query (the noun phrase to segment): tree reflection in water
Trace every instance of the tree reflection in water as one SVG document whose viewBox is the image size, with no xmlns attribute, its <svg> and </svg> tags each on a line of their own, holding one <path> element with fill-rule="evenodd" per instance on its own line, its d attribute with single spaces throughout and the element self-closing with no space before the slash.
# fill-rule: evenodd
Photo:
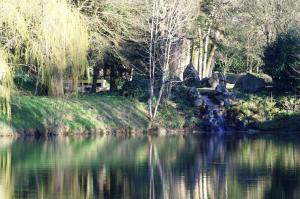
<svg viewBox="0 0 300 199">
<path fill-rule="evenodd" d="M 27 139 L 11 140 L 7 138 L 0 138 L 0 198 L 87 198 L 169 198 L 174 199 L 197 198 L 201 199 L 222 198 L 300 198 L 300 143 L 298 138 L 264 137 L 245 137 L 239 138 L 227 137 L 191 136 L 168 136 L 164 137 L 147 137 L 129 138 L 111 137 L 89 138 L 58 138 L 45 140 Z"/>
</svg>

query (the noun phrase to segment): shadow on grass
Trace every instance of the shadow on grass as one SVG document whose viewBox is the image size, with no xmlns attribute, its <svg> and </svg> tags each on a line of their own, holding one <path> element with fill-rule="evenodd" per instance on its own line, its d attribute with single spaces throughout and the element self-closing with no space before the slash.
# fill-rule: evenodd
<svg viewBox="0 0 300 199">
<path fill-rule="evenodd" d="M 275 119 L 263 122 L 257 124 L 257 128 L 260 130 L 266 131 L 270 131 L 291 132 L 299 132 L 300 134 L 300 114 L 298 113 L 299 114 L 287 115 L 276 118 Z"/>
</svg>

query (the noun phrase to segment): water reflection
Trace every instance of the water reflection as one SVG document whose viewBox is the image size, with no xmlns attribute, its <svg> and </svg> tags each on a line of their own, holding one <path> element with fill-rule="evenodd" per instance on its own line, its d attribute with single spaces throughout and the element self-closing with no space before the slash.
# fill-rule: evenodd
<svg viewBox="0 0 300 199">
<path fill-rule="evenodd" d="M 198 136 L 169 136 L 167 137 L 153 137 L 125 138 L 112 137 L 90 138 L 60 138 L 44 140 L 27 139 L 14 141 L 4 138 L 0 138 L 0 198 L 40 198 L 73 198 L 165 198 L 177 199 L 194 198 L 201 199 L 224 198 L 236 199 L 245 198 L 300 198 L 300 143 L 298 138 L 262 137 L 226 138 Z"/>
</svg>

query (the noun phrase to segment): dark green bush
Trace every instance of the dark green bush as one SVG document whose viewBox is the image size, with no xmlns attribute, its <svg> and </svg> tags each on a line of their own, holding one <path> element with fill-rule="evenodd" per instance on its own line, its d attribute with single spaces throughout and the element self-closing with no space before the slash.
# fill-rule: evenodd
<svg viewBox="0 0 300 199">
<path fill-rule="evenodd" d="M 273 79 L 276 87 L 283 89 L 292 89 L 296 88 L 296 80 L 300 77 L 300 73 L 297 73 L 297 69 L 299 72 L 300 66 L 300 29 L 292 29 L 286 33 L 282 33 L 278 38 L 265 49 L 264 54 L 264 61 L 265 63 L 263 67 L 264 72 L 270 75 Z"/>
<path fill-rule="evenodd" d="M 147 101 L 149 97 L 149 80 L 142 76 L 135 76 L 132 81 L 126 81 L 123 86 L 122 89 L 122 94 L 125 96 L 136 98 L 137 98 L 142 101 Z"/>
</svg>

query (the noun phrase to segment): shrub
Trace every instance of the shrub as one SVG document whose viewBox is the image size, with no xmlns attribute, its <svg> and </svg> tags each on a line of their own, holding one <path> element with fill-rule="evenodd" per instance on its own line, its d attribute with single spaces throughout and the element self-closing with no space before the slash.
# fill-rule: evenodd
<svg viewBox="0 0 300 199">
<path fill-rule="evenodd" d="M 297 76 L 300 77 L 300 72 L 296 72 L 300 70 L 300 29 L 293 29 L 285 33 L 281 34 L 278 38 L 265 49 L 264 54 L 264 61 L 265 63 L 263 67 L 264 72 L 270 75 L 273 79 L 276 87 L 283 89 L 292 89 L 296 87 L 296 82 Z"/>
</svg>

